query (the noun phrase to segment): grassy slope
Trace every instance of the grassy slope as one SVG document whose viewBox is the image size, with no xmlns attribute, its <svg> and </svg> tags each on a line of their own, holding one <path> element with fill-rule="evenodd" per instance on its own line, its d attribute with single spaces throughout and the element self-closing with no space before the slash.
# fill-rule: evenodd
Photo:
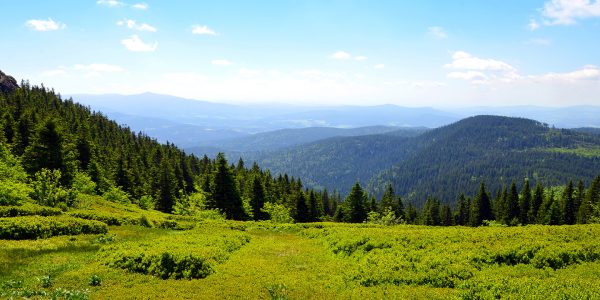
<svg viewBox="0 0 600 300">
<path fill-rule="evenodd" d="M 29 241 L 0 241 L 0 295 L 7 296 L 16 291 L 45 291 L 50 294 L 58 288 L 83 292 L 92 299 L 151 298 L 186 299 L 226 298 L 231 299 L 267 299 L 274 295 L 284 296 L 290 299 L 385 299 L 402 299 L 493 298 L 500 295 L 504 298 L 525 298 L 536 299 L 570 297 L 579 298 L 600 297 L 600 246 L 595 238 L 600 235 L 600 225 L 554 226 L 536 226 L 505 228 L 453 228 L 410 226 L 387 227 L 328 223 L 305 225 L 274 225 L 269 223 L 210 221 L 199 221 L 194 230 L 218 237 L 233 232 L 242 232 L 250 237 L 249 242 L 231 253 L 227 259 L 214 265 L 214 273 L 203 279 L 164 280 L 107 266 L 97 251 L 106 244 L 99 240 L 100 235 L 63 236 Z M 116 236 L 111 245 L 146 242 L 150 244 L 179 235 L 186 232 L 132 225 L 110 226 L 109 236 Z M 155 220 L 168 219 L 170 215 L 133 209 L 129 206 L 98 201 L 90 205 L 96 210 L 134 217 L 144 214 Z M 103 283 L 96 287 L 88 286 L 91 275 L 99 275 Z M 558 268 L 543 267 L 544 263 L 555 260 L 568 263 Z M 40 279 L 49 274 L 53 287 L 43 288 Z"/>
</svg>

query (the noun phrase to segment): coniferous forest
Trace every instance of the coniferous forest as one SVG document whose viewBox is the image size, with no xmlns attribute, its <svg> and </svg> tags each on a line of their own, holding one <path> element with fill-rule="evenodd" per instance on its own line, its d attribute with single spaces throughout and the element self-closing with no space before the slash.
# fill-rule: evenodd
<svg viewBox="0 0 600 300">
<path fill-rule="evenodd" d="M 0 244 L 0 297 L 83 299 L 110 296 L 129 299 L 131 292 L 160 297 L 221 298 L 223 286 L 237 284 L 227 296 L 278 299 L 328 296 L 338 298 L 421 295 L 428 298 L 490 298 L 507 295 L 517 297 L 525 294 L 591 298 L 598 296 L 597 266 L 600 252 L 596 239 L 600 230 L 600 173 L 590 181 L 587 175 L 553 185 L 533 184 L 527 177 L 522 181 L 480 181 L 475 191 L 454 185 L 456 199 L 448 201 L 431 196 L 403 199 L 391 181 L 377 194 L 357 182 L 350 187 L 340 187 L 346 194 L 334 190 L 305 188 L 301 178 L 271 172 L 241 158 L 229 160 L 222 152 L 214 157 L 187 154 L 172 143 L 162 144 L 141 132 L 136 133 L 98 113 L 47 88 L 22 82 L 20 86 L 0 92 Z M 322 279 L 310 279 L 300 285 L 297 278 L 313 278 L 314 271 L 332 274 L 328 286 L 314 284 Z M 574 274 L 588 281 L 568 285 L 558 280 Z M 510 271 L 519 274 L 506 276 L 508 283 L 488 280 Z M 231 277 L 241 275 L 251 279 L 241 283 Z M 131 280 L 136 283 L 126 288 L 118 282 Z M 530 282 L 518 282 L 519 276 L 530 276 Z M 57 256 L 65 261 L 53 268 Z"/>
</svg>

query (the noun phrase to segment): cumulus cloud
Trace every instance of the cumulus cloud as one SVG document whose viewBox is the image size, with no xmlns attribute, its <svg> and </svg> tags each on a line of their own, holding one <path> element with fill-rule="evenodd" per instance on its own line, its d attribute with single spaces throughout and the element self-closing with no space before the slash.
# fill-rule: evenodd
<svg viewBox="0 0 600 300">
<path fill-rule="evenodd" d="M 330 56 L 330 58 L 340 60 L 348 60 L 352 58 L 352 57 L 349 53 L 342 51 L 338 51 L 334 53 Z"/>
<path fill-rule="evenodd" d="M 148 4 L 144 3 L 137 3 L 132 5 L 132 8 L 140 10 L 147 10 L 148 8 Z"/>
<path fill-rule="evenodd" d="M 587 81 L 600 80 L 600 68 L 594 65 L 588 65 L 578 70 L 573 71 L 564 73 L 549 73 L 538 76 L 530 76 L 530 78 L 538 82 L 541 81 L 564 82 Z"/>
<path fill-rule="evenodd" d="M 433 26 L 428 28 L 428 35 L 437 39 L 446 39 L 448 36 L 444 29 L 441 27 L 437 26 Z"/>
<path fill-rule="evenodd" d="M 56 22 L 50 18 L 47 19 L 49 20 L 44 20 L 34 19 L 26 21 L 25 25 L 33 30 L 40 31 L 52 31 L 56 30 L 63 29 L 67 26 L 66 25 L 59 22 Z"/>
<path fill-rule="evenodd" d="M 152 52 L 156 50 L 158 46 L 158 42 L 154 42 L 153 44 L 146 43 L 140 39 L 137 35 L 132 35 L 131 37 L 121 40 L 121 44 L 125 46 L 129 51 L 136 52 Z"/>
<path fill-rule="evenodd" d="M 377 64 L 372 67 L 375 69 L 384 69 L 385 67 L 385 65 L 383 64 Z"/>
<path fill-rule="evenodd" d="M 578 19 L 584 19 L 596 17 L 600 17 L 600 0 L 552 0 L 547 2 L 546 2 L 542 10 L 542 16 L 546 18 L 545 25 L 568 25 L 575 24 Z"/>
<path fill-rule="evenodd" d="M 139 24 L 134 20 L 129 19 L 125 19 L 125 20 L 118 21 L 117 24 L 119 26 L 126 26 L 127 28 L 139 31 L 156 32 L 157 30 L 156 28 L 146 23 L 143 23 Z"/>
<path fill-rule="evenodd" d="M 508 64 L 502 61 L 493 59 L 486 59 L 475 57 L 468 53 L 463 51 L 457 51 L 452 55 L 453 61 L 449 64 L 444 65 L 445 68 L 469 70 L 504 71 L 515 71 L 515 68 Z"/>
<path fill-rule="evenodd" d="M 100 0 L 96 1 L 97 4 L 109 7 L 120 7 L 125 5 L 125 3 L 115 0 Z"/>
<path fill-rule="evenodd" d="M 202 35 L 217 36 L 218 34 L 217 32 L 205 25 L 193 25 L 192 28 L 192 33 L 198 35 Z"/>
<path fill-rule="evenodd" d="M 228 66 L 233 65 L 233 62 L 230 61 L 225 59 L 216 59 L 211 61 L 213 65 L 222 66 Z"/>
</svg>

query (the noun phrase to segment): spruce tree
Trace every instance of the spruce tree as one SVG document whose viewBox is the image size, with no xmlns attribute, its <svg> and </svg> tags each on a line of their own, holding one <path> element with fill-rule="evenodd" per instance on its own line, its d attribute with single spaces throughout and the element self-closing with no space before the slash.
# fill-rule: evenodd
<svg viewBox="0 0 600 300">
<path fill-rule="evenodd" d="M 160 175 L 159 184 L 159 191 L 157 199 L 157 208 L 161 211 L 167 213 L 171 213 L 175 204 L 177 200 L 177 185 L 176 180 L 173 169 L 167 158 L 164 158 L 160 166 L 161 171 Z"/>
<path fill-rule="evenodd" d="M 454 225 L 451 208 L 450 207 L 448 204 L 443 204 L 441 210 L 440 215 L 441 225 L 444 226 L 450 226 Z"/>
<path fill-rule="evenodd" d="M 212 200 L 218 209 L 224 213 L 228 219 L 241 220 L 247 219 L 247 216 L 244 210 L 242 200 L 231 169 L 223 153 L 218 153 L 215 163 L 215 169 L 213 172 L 213 176 L 211 184 Z"/>
<path fill-rule="evenodd" d="M 514 225 L 514 223 L 519 221 L 520 212 L 519 209 L 519 198 L 516 185 L 513 181 L 507 194 L 506 205 L 506 209 L 504 223 L 508 225 Z"/>
<path fill-rule="evenodd" d="M 379 206 L 380 210 L 382 213 L 387 210 L 394 210 L 394 201 L 396 197 L 395 194 L 394 190 L 391 184 L 388 184 L 385 191 L 383 195 Z"/>
<path fill-rule="evenodd" d="M 538 183 L 535 188 L 532 199 L 528 216 L 530 223 L 540 223 L 540 220 L 538 218 L 538 212 L 543 202 L 544 196 L 544 190 L 543 186 L 539 183 Z"/>
<path fill-rule="evenodd" d="M 469 223 L 469 213 L 470 207 L 468 207 L 468 204 L 466 199 L 464 193 L 461 193 L 458 200 L 457 206 L 458 206 L 456 215 L 455 220 L 456 225 L 462 225 L 460 226 L 468 225 Z"/>
<path fill-rule="evenodd" d="M 576 214 L 574 196 L 573 198 L 574 189 L 573 182 L 570 180 L 562 195 L 562 211 L 563 215 L 562 218 L 563 224 L 570 225 L 575 224 L 576 220 Z"/>
<path fill-rule="evenodd" d="M 319 200 L 317 198 L 316 194 L 312 189 L 309 193 L 308 206 L 309 208 L 310 222 L 315 222 L 319 221 L 323 213 L 322 209 L 319 204 Z"/>
<path fill-rule="evenodd" d="M 294 218 L 296 222 L 303 223 L 309 222 L 310 220 L 310 213 L 308 205 L 307 205 L 305 196 L 303 191 L 302 190 L 298 190 L 295 194 L 295 214 Z"/>
<path fill-rule="evenodd" d="M 366 196 L 362 188 L 358 182 L 353 186 L 351 191 L 344 201 L 344 204 L 347 205 L 349 217 L 348 218 L 348 222 L 355 223 L 360 223 L 366 220 L 367 216 Z"/>
<path fill-rule="evenodd" d="M 492 211 L 489 196 L 485 188 L 485 185 L 482 181 L 477 195 L 474 199 L 472 203 L 471 208 L 470 225 L 474 227 L 482 225 L 484 220 L 493 220 Z"/>
<path fill-rule="evenodd" d="M 525 225 L 530 223 L 529 217 L 529 213 L 531 204 L 531 198 L 532 198 L 529 180 L 527 179 L 526 179 L 522 190 L 519 205 L 520 203 L 519 208 L 520 216 L 519 220 L 522 225 Z"/>
<path fill-rule="evenodd" d="M 252 189 L 250 199 L 250 207 L 251 205 L 254 220 L 265 220 L 269 217 L 262 211 L 265 201 L 265 197 L 266 199 L 264 188 L 262 183 L 258 175 L 254 175 L 252 183 Z"/>
</svg>

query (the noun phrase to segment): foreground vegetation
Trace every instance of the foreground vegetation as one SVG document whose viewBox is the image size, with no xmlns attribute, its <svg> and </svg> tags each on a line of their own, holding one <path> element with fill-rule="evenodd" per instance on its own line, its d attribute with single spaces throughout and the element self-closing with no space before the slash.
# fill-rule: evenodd
<svg viewBox="0 0 600 300">
<path fill-rule="evenodd" d="M 268 222 L 244 222 L 197 219 L 194 227 L 183 231 L 135 225 L 111 226 L 107 234 L 60 236 L 35 240 L 3 240 L 0 252 L 0 297 L 29 298 L 33 296 L 66 299 L 147 297 L 152 298 L 263 298 L 281 299 L 366 298 L 492 299 L 503 298 L 536 299 L 590 299 L 600 297 L 600 245 L 597 241 L 600 231 L 600 225 L 501 227 L 435 227 L 404 225 L 343 224 L 337 223 L 279 224 Z"/>
</svg>

